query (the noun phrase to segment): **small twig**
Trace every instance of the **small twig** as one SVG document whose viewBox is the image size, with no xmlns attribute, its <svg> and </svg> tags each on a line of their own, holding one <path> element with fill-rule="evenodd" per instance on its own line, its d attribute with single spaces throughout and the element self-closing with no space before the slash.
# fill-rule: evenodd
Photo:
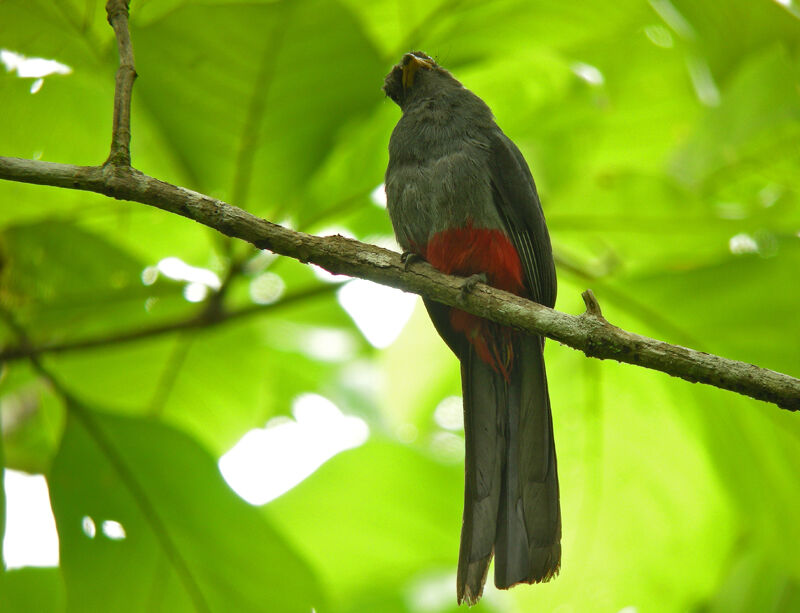
<svg viewBox="0 0 800 613">
<path fill-rule="evenodd" d="M 207 309 L 189 318 L 160 324 L 139 329 L 129 330 L 57 343 L 35 345 L 28 341 L 3 349 L 0 353 L 0 363 L 9 362 L 45 354 L 57 354 L 105 347 L 112 345 L 123 344 L 183 331 L 210 328 L 243 318 L 262 314 L 289 306 L 295 303 L 333 292 L 339 288 L 339 284 L 326 283 L 290 294 L 275 303 L 264 305 L 251 305 L 239 309 L 215 313 L 213 317 L 208 315 Z"/>
<path fill-rule="evenodd" d="M 602 314 L 601 308 L 591 289 L 587 289 L 581 294 L 586 307 L 586 315 L 605 321 Z"/>
<path fill-rule="evenodd" d="M 253 86 L 239 142 L 239 146 L 236 158 L 234 179 L 232 191 L 232 201 L 245 208 L 249 194 L 254 160 L 258 149 L 258 144 L 262 131 L 261 126 L 278 62 L 278 57 L 285 33 L 285 28 L 281 26 L 282 20 L 276 20 L 276 27 L 272 28 L 271 32 L 268 38 L 269 43 L 264 50 L 260 58 L 258 70 Z"/>
<path fill-rule="evenodd" d="M 234 258 L 230 256 L 228 268 L 218 290 L 210 295 L 206 303 L 204 313 L 200 316 L 210 322 L 212 322 L 225 316 L 225 311 L 224 302 L 230 288 L 233 283 L 241 272 L 245 262 L 244 258 Z M 231 247 L 233 242 L 227 237 L 225 239 Z M 232 248 L 228 249 L 229 254 L 232 252 Z"/>
<path fill-rule="evenodd" d="M 173 389 L 178 379 L 189 352 L 193 344 L 196 337 L 187 334 L 183 334 L 178 337 L 167 361 L 158 379 L 153 396 L 149 404 L 148 414 L 153 417 L 160 416 Z"/>
<path fill-rule="evenodd" d="M 136 76 L 134 57 L 128 24 L 128 10 L 129 0 L 108 0 L 106 7 L 108 20 L 115 32 L 119 51 L 120 63 L 116 76 L 116 80 L 111 148 L 109 156 L 104 165 L 114 167 L 129 167 L 131 163 L 130 146 L 131 137 L 130 120 L 131 100 L 134 81 Z"/>
</svg>

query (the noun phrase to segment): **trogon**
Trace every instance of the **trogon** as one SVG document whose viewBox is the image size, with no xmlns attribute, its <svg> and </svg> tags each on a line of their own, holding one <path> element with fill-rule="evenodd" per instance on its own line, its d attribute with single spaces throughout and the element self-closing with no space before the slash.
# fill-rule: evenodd
<svg viewBox="0 0 800 613">
<path fill-rule="evenodd" d="M 553 308 L 556 296 L 556 277 L 550 240 L 538 194 L 529 168 L 518 148 L 498 127 L 488 106 L 425 53 L 416 51 L 406 54 L 386 77 L 383 89 L 403 112 L 391 135 L 385 185 L 389 213 L 397 240 L 405 254 L 424 259 L 444 273 L 467 277 L 465 288 L 479 280 Z M 425 305 L 437 331 L 461 363 L 465 437 L 465 495 L 457 578 L 457 602 L 473 604 L 480 600 L 492 555 L 495 559 L 495 585 L 505 590 L 515 584 L 547 581 L 559 572 L 561 555 L 561 523 L 555 447 L 543 351 L 544 337 L 524 334 L 426 298 Z"/>
</svg>

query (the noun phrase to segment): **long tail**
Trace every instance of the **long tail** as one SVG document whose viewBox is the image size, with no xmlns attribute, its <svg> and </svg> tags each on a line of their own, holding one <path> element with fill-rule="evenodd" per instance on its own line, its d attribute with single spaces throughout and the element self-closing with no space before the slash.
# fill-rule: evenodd
<svg viewBox="0 0 800 613">
<path fill-rule="evenodd" d="M 461 363 L 465 429 L 465 499 L 457 578 L 457 596 L 459 604 L 465 601 L 470 604 L 476 603 L 481 595 L 494 549 L 505 452 L 504 416 L 503 411 L 507 397 L 506 383 L 498 373 L 478 358 L 474 348 L 470 347 L 466 356 Z"/>
<path fill-rule="evenodd" d="M 480 598 L 491 558 L 495 554 L 495 584 L 500 588 L 507 588 L 519 583 L 535 583 L 550 580 L 559 571 L 561 552 L 561 524 L 555 448 L 541 337 L 525 337 L 517 340 L 514 364 L 509 381 L 478 358 L 471 348 L 462 366 L 466 445 L 465 501 L 457 582 L 458 601 L 473 604 Z"/>
<path fill-rule="evenodd" d="M 511 375 L 508 403 L 508 419 L 506 425 L 506 461 L 498 514 L 495 550 L 495 582 L 498 588 L 507 588 L 518 583 L 535 583 L 547 581 L 557 574 L 560 567 L 561 551 L 561 522 L 555 445 L 541 338 L 526 337 L 519 341 L 519 358 Z"/>
</svg>

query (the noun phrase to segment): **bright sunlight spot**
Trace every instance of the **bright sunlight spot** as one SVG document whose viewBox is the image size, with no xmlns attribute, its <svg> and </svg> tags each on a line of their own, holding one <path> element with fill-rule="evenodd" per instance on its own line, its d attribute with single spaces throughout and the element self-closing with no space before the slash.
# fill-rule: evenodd
<svg viewBox="0 0 800 613">
<path fill-rule="evenodd" d="M 338 298 L 341 305 L 351 317 L 370 344 L 378 348 L 386 348 L 395 341 L 410 318 L 417 298 L 414 294 L 405 293 L 399 290 L 358 279 L 345 284 L 338 292 Z"/>
<path fill-rule="evenodd" d="M 97 532 L 96 525 L 93 519 L 89 516 L 83 516 L 81 524 L 82 530 L 87 537 L 91 539 L 95 538 Z"/>
<path fill-rule="evenodd" d="M 108 538 L 112 540 L 122 540 L 126 538 L 126 532 L 122 524 L 113 520 L 105 520 L 102 524 L 102 533 Z"/>
<path fill-rule="evenodd" d="M 334 328 L 317 327 L 300 332 L 299 337 L 301 341 L 299 345 L 300 350 L 314 359 L 331 362 L 343 361 L 352 357 L 356 351 L 356 342 L 351 334 L 346 331 Z"/>
<path fill-rule="evenodd" d="M 282 296 L 285 290 L 285 283 L 279 275 L 271 272 L 264 272 L 252 279 L 249 286 L 249 292 L 251 300 L 256 304 L 263 305 L 274 303 Z"/>
<path fill-rule="evenodd" d="M 452 602 L 453 586 L 456 582 L 455 573 L 432 573 L 421 577 L 413 581 L 408 591 L 407 598 L 410 610 L 422 613 L 434 612 L 447 609 Z"/>
<path fill-rule="evenodd" d="M 383 208 L 387 208 L 387 198 L 385 190 L 385 184 L 381 183 L 371 192 L 370 197 L 371 201 L 377 206 Z"/>
<path fill-rule="evenodd" d="M 774 0 L 777 4 L 783 7 L 788 10 L 788 12 L 795 16 L 795 17 L 800 18 L 800 8 L 795 0 Z"/>
<path fill-rule="evenodd" d="M 35 94 L 40 90 L 44 82 L 44 78 L 52 74 L 70 74 L 72 71 L 71 67 L 51 59 L 37 58 L 29 58 L 21 54 L 5 49 L 0 49 L 0 60 L 8 72 L 16 72 L 18 77 L 23 78 L 32 78 L 36 79 L 31 86 L 30 93 Z"/>
<path fill-rule="evenodd" d="M 207 297 L 209 290 L 220 290 L 221 282 L 217 274 L 210 270 L 198 267 L 193 267 L 176 257 L 163 258 L 156 266 L 149 266 L 142 271 L 141 278 L 143 284 L 148 286 L 154 284 L 160 274 L 174 280 L 187 282 L 183 292 L 185 299 L 190 302 L 201 302 Z"/>
<path fill-rule="evenodd" d="M 49 492 L 45 478 L 41 475 L 30 475 L 6 468 L 4 480 L 6 500 L 6 530 L 3 542 L 3 559 L 8 569 L 30 566 L 46 567 L 59 566 L 59 544 L 55 521 L 50 505 Z"/>
<path fill-rule="evenodd" d="M 442 400 L 437 406 L 434 412 L 434 420 L 440 427 L 450 430 L 459 430 L 463 429 L 463 402 L 461 396 L 449 396 Z"/>
<path fill-rule="evenodd" d="M 265 428 L 248 431 L 219 461 L 220 471 L 231 488 L 243 499 L 254 505 L 260 505 L 276 498 L 301 482 L 315 471 L 326 461 L 341 451 L 359 446 L 367 440 L 369 431 L 366 423 L 359 418 L 345 415 L 330 400 L 315 394 L 304 394 L 295 399 L 293 410 L 294 419 L 276 418 L 270 421 Z"/>
<path fill-rule="evenodd" d="M 157 280 L 159 275 L 159 271 L 157 267 L 153 266 L 148 266 L 142 271 L 141 278 L 142 282 L 145 286 L 149 286 L 154 284 Z"/>
<path fill-rule="evenodd" d="M 159 272 L 174 280 L 183 281 L 202 284 L 212 289 L 217 290 L 221 287 L 221 282 L 218 276 L 212 271 L 203 268 L 190 266 L 177 257 L 168 257 L 160 261 L 157 266 Z"/>
<path fill-rule="evenodd" d="M 184 288 L 183 295 L 186 300 L 193 303 L 202 302 L 208 294 L 208 287 L 202 283 L 194 282 L 190 282 Z"/>
<path fill-rule="evenodd" d="M 604 84 L 604 77 L 602 73 L 599 69 L 592 65 L 580 62 L 574 62 L 571 67 L 572 71 L 579 77 L 591 85 L 598 86 Z"/>
<path fill-rule="evenodd" d="M 729 243 L 729 250 L 734 254 L 758 253 L 758 245 L 756 240 L 751 236 L 744 233 L 740 233 L 730 238 Z"/>
</svg>

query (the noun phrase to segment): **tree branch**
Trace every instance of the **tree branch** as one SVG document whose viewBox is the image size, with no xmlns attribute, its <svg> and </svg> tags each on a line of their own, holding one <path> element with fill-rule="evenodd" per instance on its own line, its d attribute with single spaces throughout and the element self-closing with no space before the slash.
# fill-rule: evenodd
<svg viewBox="0 0 800 613">
<path fill-rule="evenodd" d="M 0 157 L 0 179 L 97 192 L 114 198 L 146 204 L 193 220 L 231 237 L 242 239 L 260 248 L 320 266 L 333 273 L 362 278 L 424 296 L 528 333 L 538 333 L 584 352 L 589 357 L 612 359 L 664 372 L 691 382 L 700 382 L 776 404 L 785 409 L 800 410 L 800 379 L 745 363 L 670 344 L 628 332 L 609 324 L 588 297 L 590 308 L 580 317 L 562 313 L 481 283 L 462 300 L 461 293 L 462 279 L 445 275 L 423 262 L 413 263 L 406 270 L 397 253 L 340 236 L 318 237 L 284 228 L 217 199 L 149 177 L 131 168 L 117 168 L 115 173 L 107 173 L 103 167 L 84 167 Z"/>
<path fill-rule="evenodd" d="M 612 359 L 653 369 L 694 382 L 701 382 L 772 403 L 789 410 L 800 410 L 800 379 L 748 364 L 669 344 L 625 331 L 610 324 L 603 318 L 599 305 L 590 292 L 583 294 L 588 310 L 579 317 L 561 313 L 512 294 L 480 284 L 464 298 L 461 294 L 462 279 L 441 274 L 426 263 L 413 263 L 407 269 L 397 253 L 340 236 L 318 237 L 290 230 L 257 217 L 241 209 L 206 195 L 150 177 L 130 167 L 130 100 L 135 73 L 132 47 L 128 30 L 128 0 L 108 0 L 108 16 L 117 36 L 120 54 L 120 65 L 116 80 L 114 123 L 111 153 L 105 165 L 88 167 L 0 157 L 0 179 L 97 192 L 117 199 L 142 203 L 191 219 L 231 237 L 242 239 L 260 248 L 320 266 L 333 273 L 363 278 L 423 296 L 525 332 L 541 334 L 582 351 L 589 357 Z"/>
<path fill-rule="evenodd" d="M 130 149 L 131 133 L 130 124 L 130 111 L 133 86 L 136 76 L 133 49 L 128 25 L 129 5 L 129 0 L 108 0 L 106 7 L 108 20 L 115 32 L 120 60 L 120 65 L 116 75 L 116 79 L 111 149 L 106 164 L 113 166 L 130 166 L 131 162 Z"/>
<path fill-rule="evenodd" d="M 277 310 L 305 300 L 330 293 L 339 288 L 341 284 L 322 284 L 287 295 L 278 302 L 265 305 L 253 305 L 233 310 L 204 309 L 196 316 L 137 329 L 127 330 L 56 343 L 33 344 L 31 340 L 0 350 L 0 363 L 10 362 L 46 354 L 58 354 L 128 343 L 178 332 L 185 332 L 190 330 L 209 328 L 247 317 Z"/>
</svg>

